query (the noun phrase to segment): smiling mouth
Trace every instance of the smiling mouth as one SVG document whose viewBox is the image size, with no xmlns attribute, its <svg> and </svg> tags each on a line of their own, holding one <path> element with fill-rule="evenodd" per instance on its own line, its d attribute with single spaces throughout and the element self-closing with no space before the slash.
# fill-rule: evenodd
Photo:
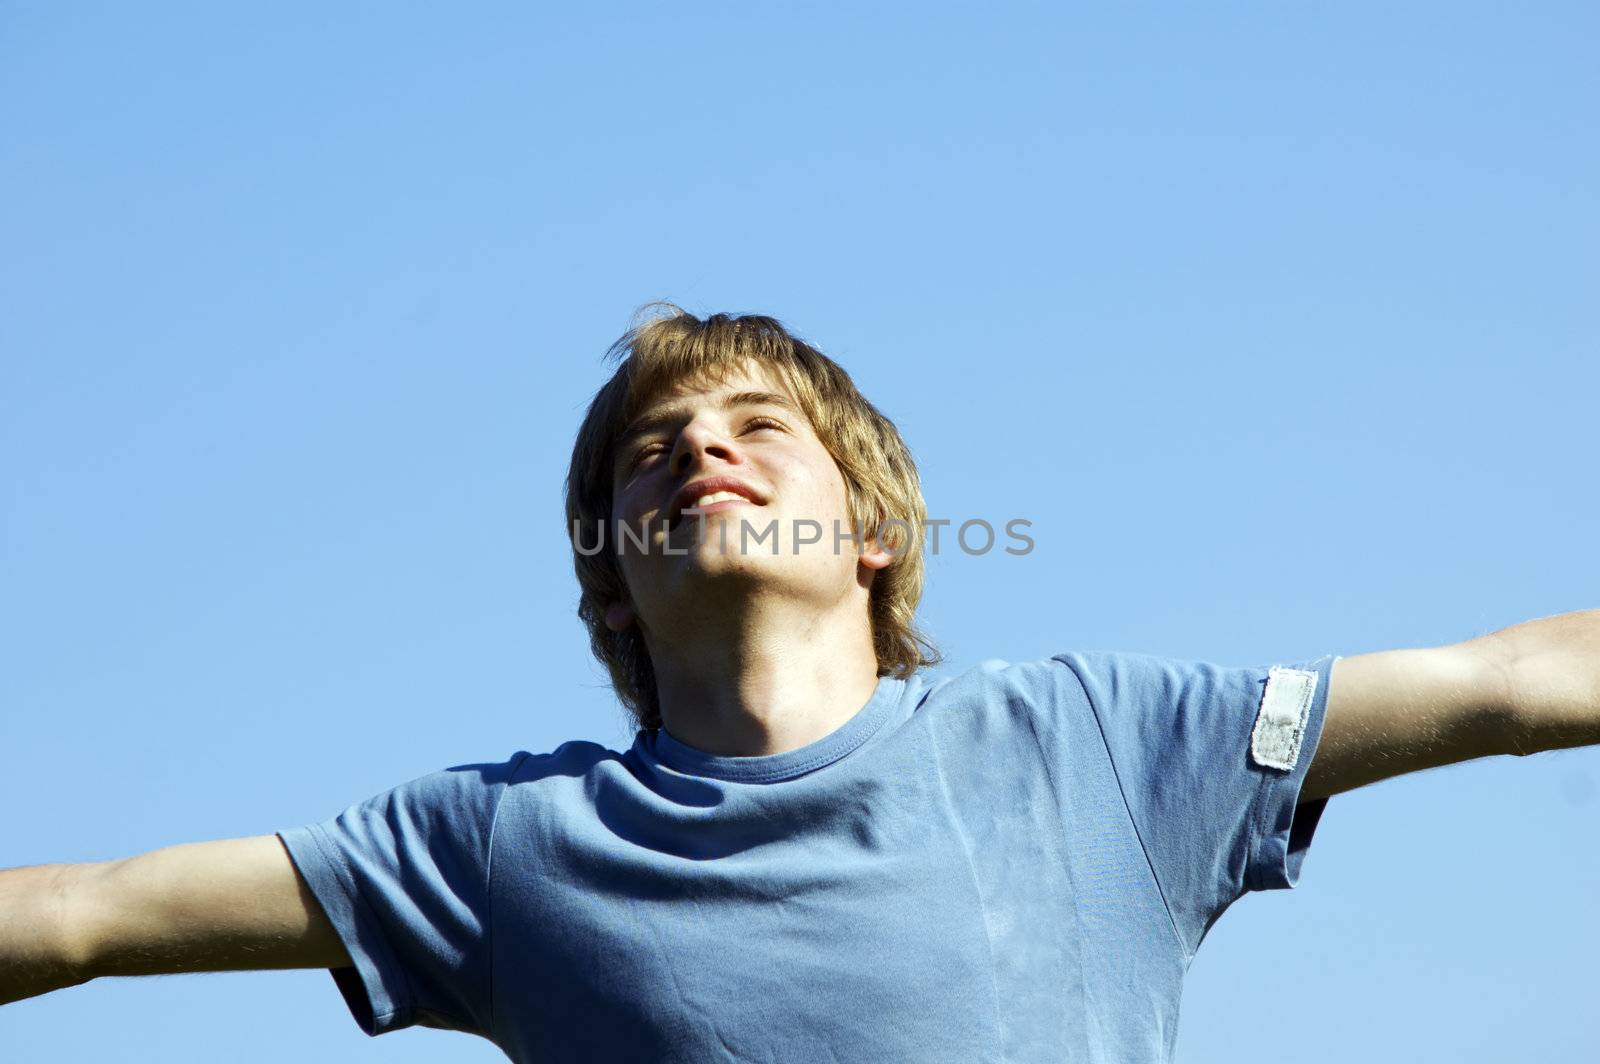
<svg viewBox="0 0 1600 1064">
<path fill-rule="evenodd" d="M 691 505 L 683 507 L 670 521 L 668 527 L 669 531 L 681 525 L 686 517 L 716 513 L 729 508 L 735 504 L 760 505 L 740 492 L 728 490 L 718 490 L 703 494 Z"/>
<path fill-rule="evenodd" d="M 669 526 L 669 532 L 686 523 L 686 519 L 698 516 L 712 515 L 739 505 L 752 506 L 758 505 L 752 501 L 741 496 L 737 496 L 730 498 L 720 499 L 700 505 L 685 507 Z"/>
</svg>

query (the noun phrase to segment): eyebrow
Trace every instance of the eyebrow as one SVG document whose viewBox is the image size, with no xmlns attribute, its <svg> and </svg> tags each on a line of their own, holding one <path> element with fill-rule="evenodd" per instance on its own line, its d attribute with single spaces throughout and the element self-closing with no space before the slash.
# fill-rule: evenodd
<svg viewBox="0 0 1600 1064">
<path fill-rule="evenodd" d="M 651 411 L 635 419 L 618 438 L 615 447 L 619 459 L 626 455 L 631 444 L 640 437 L 676 420 L 683 412 L 686 404 L 678 403 Z M 793 401 L 787 397 L 776 393 L 756 390 L 747 390 L 729 393 L 718 401 L 716 408 L 727 411 L 743 406 L 767 405 L 780 407 L 789 411 L 796 416 L 804 416 Z"/>
</svg>

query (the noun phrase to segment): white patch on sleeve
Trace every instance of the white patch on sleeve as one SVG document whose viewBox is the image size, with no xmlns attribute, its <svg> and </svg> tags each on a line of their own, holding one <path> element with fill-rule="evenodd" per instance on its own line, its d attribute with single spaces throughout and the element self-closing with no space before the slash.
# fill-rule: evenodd
<svg viewBox="0 0 1600 1064">
<path fill-rule="evenodd" d="M 1268 678 L 1252 736 L 1251 755 L 1262 766 L 1288 771 L 1294 768 L 1298 760 L 1317 680 L 1315 672 L 1273 666 L 1269 670 Z"/>
</svg>

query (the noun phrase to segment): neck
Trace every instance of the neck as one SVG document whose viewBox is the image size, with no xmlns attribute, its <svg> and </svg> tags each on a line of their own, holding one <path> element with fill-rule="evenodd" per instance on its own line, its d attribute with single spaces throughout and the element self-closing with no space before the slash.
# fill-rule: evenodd
<svg viewBox="0 0 1600 1064">
<path fill-rule="evenodd" d="M 758 756 L 788 752 L 827 736 L 853 717 L 870 699 L 878 683 L 877 662 L 864 599 L 850 595 L 827 607 L 747 599 L 734 607 L 703 600 L 692 616 L 676 616 L 671 640 L 648 638 L 664 726 L 674 739 L 707 753 L 723 756 Z"/>
</svg>

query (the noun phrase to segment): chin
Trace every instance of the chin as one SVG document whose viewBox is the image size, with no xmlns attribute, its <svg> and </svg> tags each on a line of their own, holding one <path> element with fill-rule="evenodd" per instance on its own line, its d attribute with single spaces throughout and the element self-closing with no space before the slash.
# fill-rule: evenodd
<svg viewBox="0 0 1600 1064">
<path fill-rule="evenodd" d="M 759 556 L 775 557 L 773 549 L 773 538 L 771 534 L 757 542 L 754 534 L 765 526 L 765 522 L 752 521 L 736 509 L 708 515 L 703 518 L 688 518 L 689 527 L 677 526 L 673 530 L 666 544 L 675 550 L 687 549 L 690 555 L 707 555 L 732 559 Z M 747 522 L 753 530 L 748 534 L 743 531 Z"/>
<path fill-rule="evenodd" d="M 729 528 L 729 545 L 725 551 L 721 545 L 715 529 L 708 529 L 708 535 L 704 541 L 691 545 L 681 559 L 703 572 L 731 574 L 745 572 L 752 573 L 770 570 L 781 565 L 784 560 L 783 555 L 773 555 L 769 548 L 752 549 L 742 553 L 738 548 L 735 529 Z"/>
</svg>

